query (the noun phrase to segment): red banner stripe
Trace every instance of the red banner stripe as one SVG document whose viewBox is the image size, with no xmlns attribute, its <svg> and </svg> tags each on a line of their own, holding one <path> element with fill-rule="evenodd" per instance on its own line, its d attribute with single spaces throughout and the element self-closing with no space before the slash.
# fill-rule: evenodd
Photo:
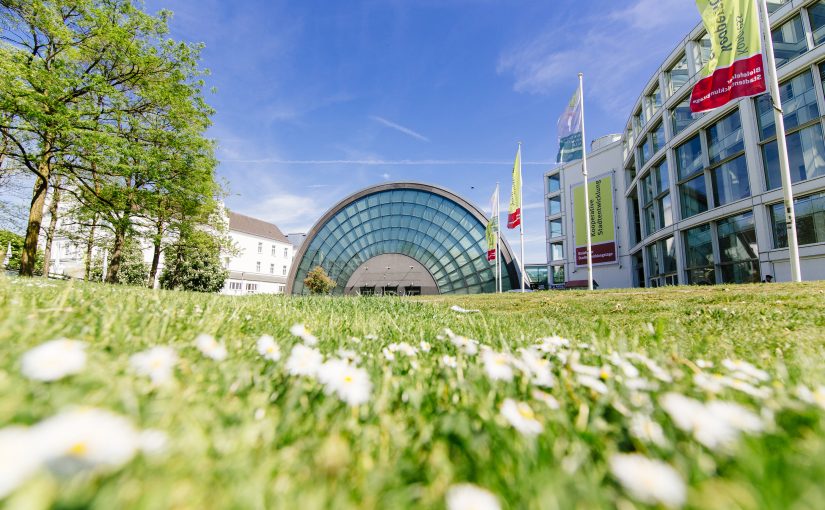
<svg viewBox="0 0 825 510">
<path fill-rule="evenodd" d="M 488 261 L 492 261 L 496 260 L 496 250 L 489 250 L 487 254 L 487 259 Z"/>
<path fill-rule="evenodd" d="M 513 229 L 517 227 L 521 224 L 521 207 L 514 212 L 508 215 L 508 222 L 507 229 Z"/>
<path fill-rule="evenodd" d="M 736 99 L 762 94 L 766 91 L 763 58 L 761 53 L 751 57 L 735 61 L 731 66 L 717 69 L 712 75 L 701 80 L 694 86 L 691 97 L 690 108 L 693 113 L 699 113 L 718 108 Z"/>
</svg>

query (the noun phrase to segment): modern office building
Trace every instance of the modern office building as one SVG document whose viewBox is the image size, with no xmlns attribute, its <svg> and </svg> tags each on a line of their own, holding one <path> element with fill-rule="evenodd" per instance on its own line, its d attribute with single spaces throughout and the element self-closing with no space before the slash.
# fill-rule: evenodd
<svg viewBox="0 0 825 510">
<path fill-rule="evenodd" d="M 370 295 L 469 294 L 495 291 L 495 264 L 487 260 L 485 233 L 487 218 L 479 209 L 457 195 L 440 187 L 417 183 L 389 183 L 365 189 L 344 199 L 327 212 L 312 229 L 296 254 L 295 263 L 288 279 L 287 293 L 308 294 L 303 282 L 310 270 L 320 265 L 337 284 L 333 293 Z M 518 273 L 509 246 L 502 239 L 503 287 L 506 291 L 518 286 Z"/>
<path fill-rule="evenodd" d="M 594 277 L 602 288 L 611 287 L 760 282 L 769 274 L 777 281 L 789 281 L 790 270 L 772 103 L 768 95 L 743 99 L 706 114 L 692 115 L 689 106 L 689 94 L 710 54 L 710 40 L 701 24 L 680 42 L 648 82 L 633 109 L 623 135 L 615 141 L 597 140 L 587 161 L 591 182 L 610 176 L 600 183 L 611 192 L 614 225 L 612 241 L 616 252 L 595 264 Z M 795 201 L 803 280 L 825 279 L 825 94 L 825 1 L 797 0 L 769 2 Z M 585 278 L 586 270 L 580 256 L 583 235 L 576 236 L 576 221 L 583 222 L 578 212 L 574 214 L 573 193 L 582 186 L 581 162 L 573 162 L 547 172 L 545 178 L 549 272 L 554 283 Z"/>
</svg>

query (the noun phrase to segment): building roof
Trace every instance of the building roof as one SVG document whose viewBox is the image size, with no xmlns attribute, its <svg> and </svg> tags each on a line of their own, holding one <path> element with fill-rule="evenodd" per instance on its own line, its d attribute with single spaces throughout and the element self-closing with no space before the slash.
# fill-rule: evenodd
<svg viewBox="0 0 825 510">
<path fill-rule="evenodd" d="M 229 212 L 229 229 L 244 233 L 278 241 L 283 243 L 290 244 L 287 238 L 276 225 L 254 218 L 230 211 Z"/>
</svg>

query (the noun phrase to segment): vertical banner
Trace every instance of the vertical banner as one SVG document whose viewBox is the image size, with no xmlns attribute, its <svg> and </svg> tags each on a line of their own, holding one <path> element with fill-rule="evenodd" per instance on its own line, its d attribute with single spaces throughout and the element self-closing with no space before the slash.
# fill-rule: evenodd
<svg viewBox="0 0 825 510">
<path fill-rule="evenodd" d="M 702 78 L 696 84 L 693 89 L 690 102 L 691 111 L 695 113 L 703 112 L 720 107 L 735 99 L 762 94 L 766 91 L 765 72 L 759 26 L 758 12 L 755 5 L 755 0 L 695 0 L 704 24 L 711 40 L 711 54 L 708 62 L 701 73 Z"/>
<path fill-rule="evenodd" d="M 511 198 L 510 202 L 507 229 L 514 229 L 520 225 L 522 220 L 522 215 L 521 176 L 521 149 L 519 145 L 513 169 L 512 181 Z"/>
<path fill-rule="evenodd" d="M 497 246 L 499 227 L 499 191 L 497 186 L 495 191 L 491 198 L 491 215 L 486 228 L 487 252 L 487 261 L 495 261 L 497 258 Z"/>
<path fill-rule="evenodd" d="M 618 259 L 616 242 L 612 176 L 607 176 L 589 182 L 589 192 L 590 228 L 592 247 L 592 260 L 594 265 L 616 263 Z M 575 232 L 576 266 L 587 266 L 586 216 L 584 192 L 584 184 L 573 187 L 573 201 Z"/>
<path fill-rule="evenodd" d="M 580 92 L 578 88 L 564 112 L 559 119 L 557 123 L 557 127 L 559 142 L 559 151 L 557 155 L 557 163 L 562 164 L 568 162 L 582 159 L 582 105 Z"/>
</svg>

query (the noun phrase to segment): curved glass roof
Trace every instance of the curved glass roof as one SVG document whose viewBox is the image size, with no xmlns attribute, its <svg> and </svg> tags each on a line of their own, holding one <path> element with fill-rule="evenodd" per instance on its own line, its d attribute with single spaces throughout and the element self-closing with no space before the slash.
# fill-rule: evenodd
<svg viewBox="0 0 825 510">
<path fill-rule="evenodd" d="M 395 253 L 406 255 L 420 262 L 432 274 L 441 294 L 495 292 L 495 264 L 486 260 L 485 226 L 467 209 L 454 201 L 430 191 L 409 189 L 387 189 L 364 195 L 344 205 L 320 227 L 315 226 L 316 235 L 306 241 L 307 246 L 295 272 L 292 294 L 308 294 L 303 283 L 308 270 L 321 265 L 338 284 L 333 293 L 343 294 L 344 286 L 357 268 L 370 259 L 382 254 Z M 506 266 L 502 272 L 504 290 L 513 288 Z"/>
</svg>

